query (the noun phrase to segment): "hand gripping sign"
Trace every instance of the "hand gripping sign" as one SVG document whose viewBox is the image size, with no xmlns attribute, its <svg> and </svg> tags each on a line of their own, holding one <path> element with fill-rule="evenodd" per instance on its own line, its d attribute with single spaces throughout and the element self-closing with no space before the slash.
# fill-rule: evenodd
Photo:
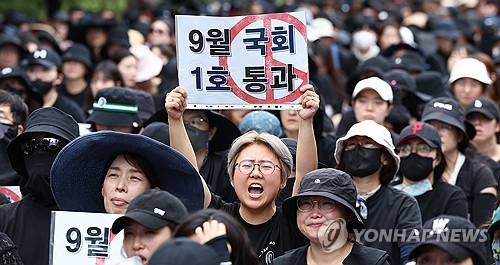
<svg viewBox="0 0 500 265">
<path fill-rule="evenodd" d="M 228 17 L 176 16 L 176 29 L 179 84 L 188 90 L 188 108 L 236 108 L 297 109 L 301 108 L 298 100 L 301 94 L 299 88 L 308 83 L 308 59 L 305 16 L 305 12 L 291 12 L 250 16 Z"/>
</svg>

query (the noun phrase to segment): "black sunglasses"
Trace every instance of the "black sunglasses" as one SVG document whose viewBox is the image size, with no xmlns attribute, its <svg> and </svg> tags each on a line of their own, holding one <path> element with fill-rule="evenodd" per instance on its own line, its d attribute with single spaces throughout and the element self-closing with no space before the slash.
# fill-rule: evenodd
<svg viewBox="0 0 500 265">
<path fill-rule="evenodd" d="M 62 140 L 56 138 L 52 138 L 46 137 L 48 138 L 42 138 L 42 140 L 38 141 L 35 139 L 30 139 L 25 142 L 21 144 L 21 149 L 26 156 L 30 156 L 36 152 L 39 148 L 41 148 L 46 152 L 54 154 L 59 152 L 65 144 Z"/>
</svg>

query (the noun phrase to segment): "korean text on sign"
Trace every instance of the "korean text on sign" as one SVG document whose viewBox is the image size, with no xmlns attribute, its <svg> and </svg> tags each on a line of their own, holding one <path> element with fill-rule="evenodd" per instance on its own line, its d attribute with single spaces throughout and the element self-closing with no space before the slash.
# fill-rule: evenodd
<svg viewBox="0 0 500 265">
<path fill-rule="evenodd" d="M 295 12 L 252 16 L 226 17 L 176 16 L 176 29 L 178 56 L 179 83 L 188 90 L 188 102 L 190 108 L 259 108 L 263 107 L 272 108 L 280 107 L 289 108 L 300 108 L 298 101 L 300 94 L 299 87 L 308 83 L 307 48 L 305 18 L 304 12 Z"/>
<path fill-rule="evenodd" d="M 52 213 L 51 228 L 51 237 L 50 264 L 94 265 L 99 264 L 114 264 L 126 258 L 121 253 L 123 238 L 123 232 L 116 235 L 112 234 L 111 227 L 113 223 L 120 215 L 112 214 L 53 211 Z"/>
</svg>

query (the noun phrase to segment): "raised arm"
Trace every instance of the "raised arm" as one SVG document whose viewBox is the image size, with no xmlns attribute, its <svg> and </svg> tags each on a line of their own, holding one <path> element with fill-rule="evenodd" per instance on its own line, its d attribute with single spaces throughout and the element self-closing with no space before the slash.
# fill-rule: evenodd
<svg viewBox="0 0 500 265">
<path fill-rule="evenodd" d="M 183 114 L 187 106 L 187 93 L 183 87 L 177 87 L 170 92 L 166 94 L 165 105 L 168 115 L 170 146 L 186 157 L 195 168 L 199 171 L 197 164 L 196 156 L 191 144 L 184 125 Z M 207 208 L 211 200 L 211 193 L 203 177 L 200 175 L 204 191 L 204 208 Z"/>
<path fill-rule="evenodd" d="M 303 109 L 298 112 L 300 118 L 297 144 L 296 165 L 296 176 L 292 193 L 292 195 L 296 195 L 300 186 L 300 182 L 305 174 L 313 170 L 317 169 L 318 162 L 317 149 L 313 126 L 313 118 L 319 107 L 320 100 L 318 94 L 315 93 L 313 85 L 305 85 L 299 89 L 304 92 L 300 99 Z"/>
</svg>

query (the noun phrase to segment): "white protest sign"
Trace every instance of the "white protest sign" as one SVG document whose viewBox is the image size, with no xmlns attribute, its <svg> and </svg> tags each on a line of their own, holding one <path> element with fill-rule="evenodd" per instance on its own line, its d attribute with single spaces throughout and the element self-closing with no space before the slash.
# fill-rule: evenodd
<svg viewBox="0 0 500 265">
<path fill-rule="evenodd" d="M 4 194 L 10 201 L 11 202 L 15 202 L 21 200 L 22 196 L 22 194 L 19 186 L 0 186 L 0 193 Z"/>
<path fill-rule="evenodd" d="M 116 235 L 111 232 L 111 227 L 115 219 L 121 216 L 116 214 L 95 213 L 52 211 L 49 265 L 58 265 L 62 264 L 81 265 L 114 265 L 126 258 L 123 253 L 122 249 L 123 243 L 123 230 Z"/>
<path fill-rule="evenodd" d="M 297 89 L 308 83 L 308 59 L 305 12 L 291 12 L 259 15 L 228 17 L 215 17 L 179 15 L 175 17 L 176 21 L 176 34 L 179 84 L 188 91 L 188 108 L 210 108 L 215 109 L 232 108 L 301 109 L 298 99 L 302 93 Z"/>
</svg>

